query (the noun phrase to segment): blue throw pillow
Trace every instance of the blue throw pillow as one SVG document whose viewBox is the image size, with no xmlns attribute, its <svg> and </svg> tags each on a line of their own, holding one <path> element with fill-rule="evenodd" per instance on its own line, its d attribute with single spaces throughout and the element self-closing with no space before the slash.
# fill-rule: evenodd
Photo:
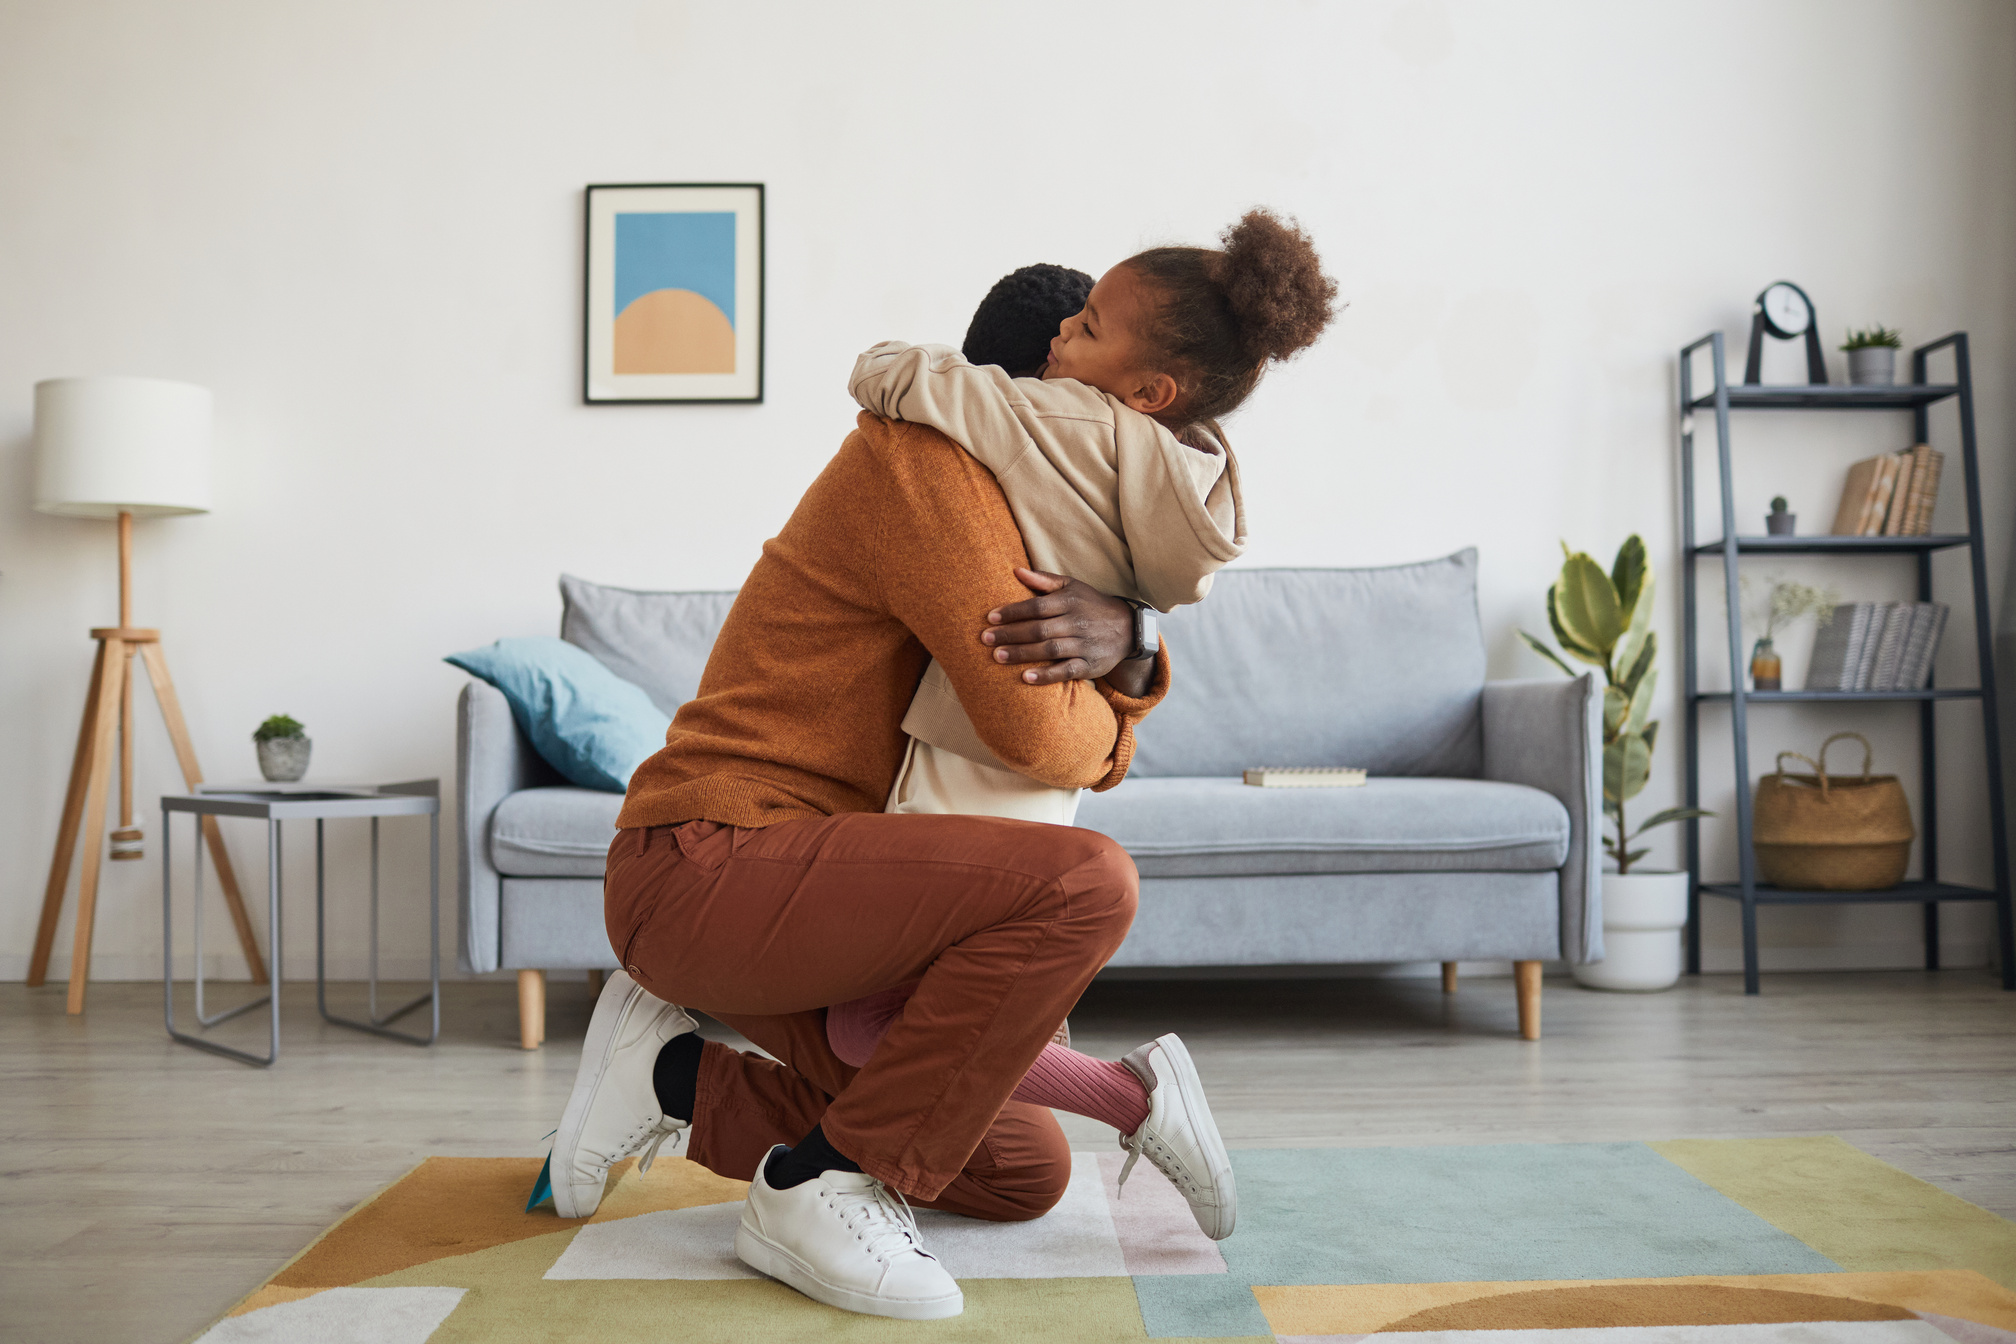
<svg viewBox="0 0 2016 1344">
<path fill-rule="evenodd" d="M 507 697 L 518 725 L 540 756 L 573 784 L 591 789 L 623 793 L 635 768 L 664 745 L 669 721 L 639 686 L 618 677 L 590 653 L 557 637 L 525 637 L 500 640 L 486 647 L 449 656 L 444 660 L 492 684 Z"/>
</svg>

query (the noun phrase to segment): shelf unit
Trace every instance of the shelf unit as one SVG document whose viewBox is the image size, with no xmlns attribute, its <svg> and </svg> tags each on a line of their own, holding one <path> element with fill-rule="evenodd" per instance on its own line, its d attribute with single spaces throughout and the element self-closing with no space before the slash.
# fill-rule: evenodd
<svg viewBox="0 0 2016 1344">
<path fill-rule="evenodd" d="M 2013 914 L 1985 568 L 1968 338 L 1957 332 L 1912 351 L 1912 383 L 1898 386 L 1730 385 L 1723 336 L 1717 331 L 1682 348 L 1679 365 L 1683 548 L 1686 803 L 1700 806 L 1701 706 L 1728 704 L 1734 757 L 1740 876 L 1734 883 L 1702 880 L 1699 820 L 1684 824 L 1690 880 L 1687 961 L 1689 973 L 1700 971 L 1700 902 L 1703 895 L 1736 901 L 1742 908 L 1745 993 L 1758 994 L 1757 910 L 1759 906 L 1886 902 L 1922 905 L 1925 966 L 1937 970 L 1940 902 L 1991 901 L 1996 907 L 1999 959 L 2004 990 L 2016 989 L 2016 918 Z M 1917 844 L 1924 877 L 1881 891 L 1856 892 L 1783 890 L 1759 883 L 1751 832 L 1752 785 L 1748 736 L 1749 708 L 1784 702 L 1885 702 L 1918 703 L 1920 791 Z M 1978 678 L 1975 687 L 1869 692 L 1745 690 L 1747 672 L 1738 587 L 1740 556 L 1773 554 L 1906 555 L 1915 558 L 1918 601 L 1932 600 L 1932 554 L 1964 546 L 1969 553 Z M 1929 407 L 1957 398 L 1961 477 L 1966 497 L 1967 533 L 1916 537 L 1738 536 L 1736 529 L 1730 415 L 1736 410 L 1910 411 L 1917 442 L 1929 442 Z M 1935 712 L 1939 702 L 1971 699 L 1981 705 L 1994 886 L 1963 886 L 1939 880 Z M 1720 556 L 1727 610 L 1731 692 L 1700 691 L 1696 560 Z M 1697 543 L 1694 459 L 1695 417 L 1700 411 L 1713 414 L 1719 475 L 1721 539 Z M 1694 395 L 1693 356 L 1706 347 L 1712 364 L 1713 390 Z M 1950 349 L 1954 368 L 1953 382 L 1927 382 L 1928 357 Z"/>
</svg>

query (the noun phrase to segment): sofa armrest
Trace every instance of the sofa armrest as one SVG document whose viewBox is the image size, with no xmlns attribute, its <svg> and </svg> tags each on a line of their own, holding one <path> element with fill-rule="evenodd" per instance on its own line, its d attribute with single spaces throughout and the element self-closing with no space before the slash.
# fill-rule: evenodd
<svg viewBox="0 0 2016 1344">
<path fill-rule="evenodd" d="M 457 755 L 459 891 L 462 925 L 461 961 L 468 972 L 496 971 L 500 961 L 499 913 L 502 878 L 491 862 L 488 839 L 492 816 L 503 799 L 520 789 L 557 781 L 557 776 L 533 750 L 515 723 L 508 700 L 498 689 L 480 680 L 470 680 L 461 693 L 458 708 Z"/>
<path fill-rule="evenodd" d="M 1560 875 L 1561 956 L 1571 964 L 1583 964 L 1603 958 L 1601 901 L 1602 845 L 1602 692 L 1592 672 L 1567 681 L 1548 679 L 1486 683 L 1482 698 L 1483 772 L 1486 779 L 1531 786 L 1552 794 L 1567 807 L 1572 823 L 1568 856 Z"/>
</svg>

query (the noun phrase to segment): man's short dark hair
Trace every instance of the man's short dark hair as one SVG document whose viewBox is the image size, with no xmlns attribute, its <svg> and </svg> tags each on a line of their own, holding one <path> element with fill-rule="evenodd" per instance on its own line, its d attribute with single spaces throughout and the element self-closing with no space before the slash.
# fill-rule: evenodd
<svg viewBox="0 0 2016 1344">
<path fill-rule="evenodd" d="M 1021 267 L 995 283 L 976 310 L 961 351 L 974 365 L 998 365 L 1014 377 L 1039 375 L 1047 360 L 1049 344 L 1065 320 L 1082 310 L 1095 281 L 1085 272 L 1049 263 Z"/>
</svg>

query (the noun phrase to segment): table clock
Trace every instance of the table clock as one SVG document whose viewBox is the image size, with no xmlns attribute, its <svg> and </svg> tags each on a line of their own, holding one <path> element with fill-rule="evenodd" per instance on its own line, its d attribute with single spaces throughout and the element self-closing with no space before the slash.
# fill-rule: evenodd
<svg viewBox="0 0 2016 1344">
<path fill-rule="evenodd" d="M 1761 382 L 1762 339 L 1767 332 L 1776 339 L 1791 340 L 1803 334 L 1805 339 L 1809 385 L 1826 385 L 1828 378 L 1812 301 L 1797 285 L 1781 280 L 1768 286 L 1757 296 L 1749 340 L 1744 379 L 1745 384 L 1755 385 Z"/>
</svg>

